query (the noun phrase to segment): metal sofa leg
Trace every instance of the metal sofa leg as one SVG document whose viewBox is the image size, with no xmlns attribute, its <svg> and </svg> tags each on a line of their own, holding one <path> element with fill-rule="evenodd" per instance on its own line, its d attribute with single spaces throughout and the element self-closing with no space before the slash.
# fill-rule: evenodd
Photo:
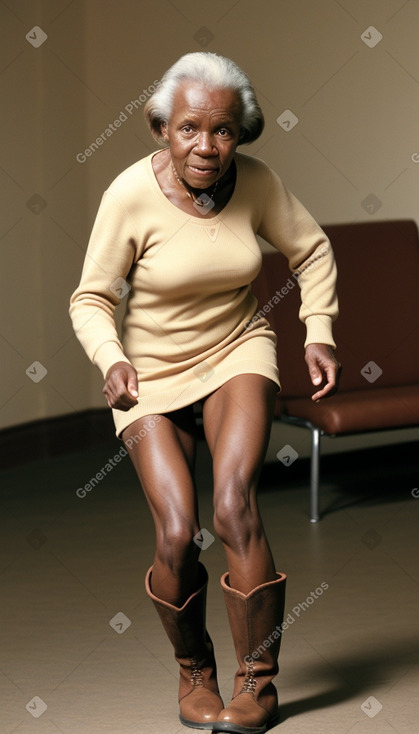
<svg viewBox="0 0 419 734">
<path fill-rule="evenodd" d="M 311 427 L 312 437 L 311 464 L 310 497 L 310 522 L 315 523 L 319 521 L 319 475 L 320 453 L 320 442 L 321 430 L 313 426 Z"/>
</svg>

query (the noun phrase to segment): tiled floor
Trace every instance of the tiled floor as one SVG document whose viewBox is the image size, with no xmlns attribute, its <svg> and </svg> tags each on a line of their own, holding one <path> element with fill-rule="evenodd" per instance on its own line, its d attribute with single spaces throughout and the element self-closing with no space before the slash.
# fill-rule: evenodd
<svg viewBox="0 0 419 734">
<path fill-rule="evenodd" d="M 92 734 L 187 733 L 177 718 L 177 672 L 171 649 L 144 589 L 144 575 L 152 559 L 154 534 L 147 507 L 127 456 L 114 465 L 83 498 L 76 493 L 118 452 L 120 445 L 115 442 L 95 451 L 70 455 L 9 470 L 1 474 L 1 570 L 0 734 Z M 284 635 L 277 683 L 282 704 L 282 723 L 272 731 L 288 734 L 417 734 L 419 730 L 419 633 L 418 500 L 411 493 L 418 484 L 415 446 L 329 457 L 324 463 L 322 505 L 329 510 L 318 525 L 309 524 L 305 462 L 284 469 L 280 463 L 265 466 L 261 484 L 260 505 L 279 570 L 288 573 L 287 608 L 289 628 Z M 216 647 L 221 692 L 228 701 L 236 664 L 218 580 L 225 568 L 222 546 L 217 539 L 200 557 L 210 571 L 208 626 Z M 201 526 L 211 531 L 211 468 L 205 444 L 200 444 L 198 462 Z M 323 583 L 324 593 L 312 595 Z"/>
</svg>

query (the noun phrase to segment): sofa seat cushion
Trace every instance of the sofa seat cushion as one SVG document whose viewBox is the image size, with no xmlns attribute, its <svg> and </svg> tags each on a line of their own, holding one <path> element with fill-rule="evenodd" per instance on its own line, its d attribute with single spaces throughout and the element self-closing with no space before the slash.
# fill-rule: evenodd
<svg viewBox="0 0 419 734">
<path fill-rule="evenodd" d="M 341 392 L 316 404 L 308 398 L 282 398 L 281 405 L 283 415 L 292 416 L 308 420 L 327 434 L 335 435 L 387 429 L 406 426 L 419 425 L 419 385 L 405 385 L 396 387 L 376 388 Z"/>
</svg>

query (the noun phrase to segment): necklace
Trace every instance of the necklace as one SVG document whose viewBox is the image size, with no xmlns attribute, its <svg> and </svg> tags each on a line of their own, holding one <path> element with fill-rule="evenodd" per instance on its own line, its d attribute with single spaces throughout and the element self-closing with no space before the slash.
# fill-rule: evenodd
<svg viewBox="0 0 419 734">
<path fill-rule="evenodd" d="M 191 199 L 193 203 L 200 207 L 208 207 L 209 200 L 213 202 L 214 196 L 218 187 L 219 180 L 216 181 L 213 188 L 212 194 L 209 197 L 205 192 L 198 197 L 197 197 L 187 188 L 183 182 L 179 177 L 172 161 L 171 164 L 173 174 L 175 178 L 178 182 L 185 190 L 187 194 Z"/>
</svg>

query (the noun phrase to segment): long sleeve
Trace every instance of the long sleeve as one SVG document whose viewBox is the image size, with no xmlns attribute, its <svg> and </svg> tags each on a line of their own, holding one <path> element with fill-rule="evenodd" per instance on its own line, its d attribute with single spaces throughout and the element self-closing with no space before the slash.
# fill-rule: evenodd
<svg viewBox="0 0 419 734">
<path fill-rule="evenodd" d="M 114 317 L 115 309 L 122 299 L 128 295 L 130 287 L 126 279 L 138 255 L 138 246 L 135 234 L 135 227 L 130 215 L 119 203 L 109 191 L 104 193 L 92 231 L 87 250 L 80 283 L 71 297 L 69 313 L 77 336 L 91 361 L 99 368 L 104 376 L 111 365 L 118 361 L 130 362 L 125 355 L 117 330 Z"/>
<path fill-rule="evenodd" d="M 304 346 L 313 343 L 323 343 L 335 347 L 332 331 L 332 324 L 338 314 L 338 301 L 336 291 L 336 267 L 331 243 L 323 231 L 304 207 L 284 186 L 279 177 L 271 170 L 271 180 L 264 211 L 258 234 L 277 249 L 287 258 L 291 272 L 298 281 L 301 292 L 301 305 L 299 317 L 305 323 L 307 335 Z"/>
</svg>

